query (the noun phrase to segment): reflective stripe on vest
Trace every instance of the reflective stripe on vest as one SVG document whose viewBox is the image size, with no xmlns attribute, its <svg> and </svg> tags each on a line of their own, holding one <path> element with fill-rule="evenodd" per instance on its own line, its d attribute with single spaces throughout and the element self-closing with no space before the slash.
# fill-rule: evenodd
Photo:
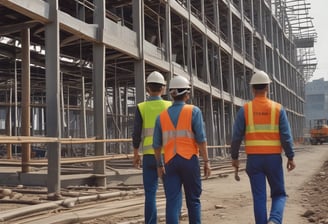
<svg viewBox="0 0 328 224">
<path fill-rule="evenodd" d="M 193 131 L 192 130 L 192 115 L 193 105 L 184 105 L 180 113 L 177 124 L 176 129 L 171 120 L 167 110 L 161 113 L 160 118 L 161 125 L 162 131 L 162 135 L 164 150 L 164 157 L 165 163 L 169 162 L 177 153 L 185 159 L 190 159 L 194 155 L 198 155 L 199 152 L 197 144 L 195 140 Z"/>
<path fill-rule="evenodd" d="M 153 140 L 153 135 L 155 123 L 157 116 L 164 110 L 168 108 L 172 104 L 171 101 L 159 100 L 149 100 L 151 101 L 146 101 L 138 104 L 139 111 L 141 115 L 143 121 L 142 124 L 142 141 L 141 146 L 143 154 L 154 154 L 154 151 L 152 146 Z"/>
<path fill-rule="evenodd" d="M 263 102 L 259 103 L 255 100 L 252 102 L 247 103 L 244 107 L 245 111 L 246 128 L 245 139 L 245 149 L 247 154 L 270 154 L 281 153 L 282 149 L 281 146 L 279 128 L 279 120 L 281 105 L 270 100 L 267 100 L 264 105 Z"/>
</svg>

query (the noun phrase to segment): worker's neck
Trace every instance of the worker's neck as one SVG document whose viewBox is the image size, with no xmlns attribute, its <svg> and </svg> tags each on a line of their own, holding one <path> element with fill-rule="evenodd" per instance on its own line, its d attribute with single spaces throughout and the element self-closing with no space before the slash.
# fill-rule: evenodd
<svg viewBox="0 0 328 224">
<path fill-rule="evenodd" d="M 150 96 L 155 97 L 161 97 L 162 94 L 160 93 L 149 93 Z"/>
<path fill-rule="evenodd" d="M 256 91 L 254 94 L 255 97 L 261 97 L 261 98 L 265 97 L 266 99 L 267 95 L 267 92 L 265 91 L 261 92 L 263 91 Z"/>
</svg>

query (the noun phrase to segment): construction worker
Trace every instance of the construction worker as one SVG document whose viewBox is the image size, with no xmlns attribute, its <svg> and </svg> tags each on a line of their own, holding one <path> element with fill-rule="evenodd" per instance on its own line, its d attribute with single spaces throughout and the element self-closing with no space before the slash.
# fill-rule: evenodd
<svg viewBox="0 0 328 224">
<path fill-rule="evenodd" d="M 238 111 L 233 128 L 233 133 L 231 147 L 232 166 L 238 169 L 239 165 L 239 149 L 244 137 L 245 151 L 247 155 L 246 170 L 249 177 L 253 199 L 253 206 L 256 224 L 281 224 L 283 219 L 283 214 L 286 201 L 286 196 L 281 152 L 283 147 L 287 159 L 287 170 L 290 171 L 295 168 L 294 157 L 293 142 L 289 124 L 285 111 L 281 104 L 268 99 L 267 96 L 271 81 L 268 75 L 262 71 L 257 71 L 251 78 L 250 83 L 254 97 L 254 99 L 246 104 Z M 269 218 L 267 215 L 266 179 L 270 185 L 272 203 Z"/>
<path fill-rule="evenodd" d="M 166 224 L 177 224 L 179 220 L 181 201 L 182 184 L 183 185 L 190 224 L 197 224 L 201 223 L 201 209 L 200 196 L 202 191 L 201 182 L 201 175 L 199 157 L 199 151 L 202 156 L 204 163 L 204 173 L 206 178 L 211 174 L 210 165 L 208 157 L 206 135 L 204 130 L 202 113 L 198 107 L 192 105 L 186 104 L 190 97 L 190 84 L 188 80 L 182 76 L 174 76 L 170 82 L 169 89 L 170 94 L 174 101 L 173 105 L 166 110 L 162 112 L 156 121 L 154 132 L 153 145 L 157 162 L 158 170 L 158 174 L 163 180 L 166 198 Z M 161 150 L 164 146 L 164 159 L 161 155 Z"/>
<path fill-rule="evenodd" d="M 146 89 L 149 95 L 147 101 L 138 104 L 135 113 L 134 128 L 132 136 L 133 142 L 134 154 L 133 163 L 136 168 L 140 168 L 141 159 L 139 153 L 139 147 L 143 155 L 142 164 L 143 182 L 145 194 L 145 200 L 144 215 L 146 224 L 157 224 L 156 194 L 158 186 L 157 166 L 154 154 L 154 150 L 152 147 L 153 131 L 156 117 L 165 109 L 169 107 L 172 103 L 161 98 L 165 90 L 166 83 L 162 74 L 154 70 L 146 79 Z"/>
</svg>

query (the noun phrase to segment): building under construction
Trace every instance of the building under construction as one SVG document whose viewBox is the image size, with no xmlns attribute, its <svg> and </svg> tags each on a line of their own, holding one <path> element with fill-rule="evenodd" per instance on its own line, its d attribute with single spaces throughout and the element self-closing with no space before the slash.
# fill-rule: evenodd
<svg viewBox="0 0 328 224">
<path fill-rule="evenodd" d="M 286 109 L 295 142 L 303 137 L 305 84 L 316 68 L 316 59 L 312 48 L 317 37 L 309 14 L 310 4 L 303 0 L 81 0 L 0 0 L 0 96 L 1 162 L 13 160 L 19 156 L 23 174 L 30 174 L 30 166 L 43 160 L 36 160 L 41 150 L 46 152 L 48 171 L 45 182 L 50 193 L 59 191 L 61 176 L 60 168 L 63 163 L 92 162 L 96 185 L 106 186 L 106 161 L 111 157 L 132 153 L 131 135 L 136 104 L 146 99 L 145 79 L 149 73 L 155 70 L 160 71 L 168 81 L 174 75 L 186 76 L 192 83 L 192 102 L 202 110 L 207 134 L 210 156 L 215 157 L 230 143 L 234 115 L 243 104 L 252 98 L 248 83 L 254 71 L 265 70 L 273 80 L 269 97 L 281 103 Z"/>
</svg>

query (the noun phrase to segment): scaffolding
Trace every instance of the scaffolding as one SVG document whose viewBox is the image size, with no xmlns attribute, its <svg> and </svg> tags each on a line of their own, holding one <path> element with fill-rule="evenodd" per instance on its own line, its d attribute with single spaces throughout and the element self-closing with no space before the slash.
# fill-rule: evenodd
<svg viewBox="0 0 328 224">
<path fill-rule="evenodd" d="M 292 35 L 292 37 L 297 49 L 297 59 L 296 66 L 298 70 L 303 76 L 307 82 L 312 76 L 316 68 L 317 64 L 317 59 L 315 55 L 314 48 L 314 44 L 317 40 L 317 34 L 314 27 L 313 23 L 313 19 L 309 12 L 310 8 L 310 4 L 304 0 L 289 0 L 284 4 L 283 8 L 285 12 L 288 19 L 285 24 L 286 26 L 285 33 Z"/>
</svg>

